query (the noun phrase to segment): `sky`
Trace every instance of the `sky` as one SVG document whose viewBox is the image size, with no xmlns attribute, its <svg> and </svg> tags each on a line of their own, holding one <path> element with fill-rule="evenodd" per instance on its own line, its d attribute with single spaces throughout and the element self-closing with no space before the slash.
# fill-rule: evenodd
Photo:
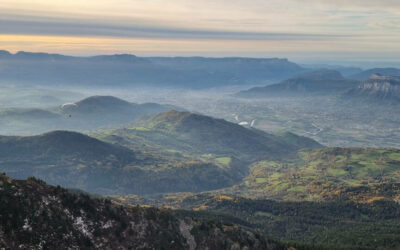
<svg viewBox="0 0 400 250">
<path fill-rule="evenodd" d="M 376 64 L 398 64 L 400 53 L 400 0 L 213 0 L 32 0 L 0 0 L 0 49 L 12 51 L 35 51 L 85 56 L 99 54 L 131 53 L 141 56 L 214 56 L 284 57 L 297 61 L 309 63 Z"/>
</svg>

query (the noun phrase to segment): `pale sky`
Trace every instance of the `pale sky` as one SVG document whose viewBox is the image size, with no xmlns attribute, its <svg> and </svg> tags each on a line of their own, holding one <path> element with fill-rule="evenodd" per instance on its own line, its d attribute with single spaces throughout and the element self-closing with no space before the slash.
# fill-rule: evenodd
<svg viewBox="0 0 400 250">
<path fill-rule="evenodd" d="M 53 0 L 0 0 L 0 48 L 14 52 L 21 50 L 47 52 L 75 55 L 130 53 L 142 56 L 162 55 L 237 56 L 268 57 L 280 57 L 311 62 L 316 61 L 372 62 L 376 61 L 397 62 L 400 55 L 400 0 L 225 0 Z"/>
</svg>

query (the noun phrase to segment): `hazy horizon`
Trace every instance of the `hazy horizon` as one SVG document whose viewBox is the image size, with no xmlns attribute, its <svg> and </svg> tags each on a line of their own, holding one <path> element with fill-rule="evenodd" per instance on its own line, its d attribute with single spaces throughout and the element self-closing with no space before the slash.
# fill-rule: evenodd
<svg viewBox="0 0 400 250">
<path fill-rule="evenodd" d="M 400 3 L 391 0 L 376 1 L 344 1 L 306 0 L 263 1 L 255 0 L 250 2 L 241 0 L 231 1 L 222 0 L 194 2 L 175 0 L 166 2 L 157 0 L 145 1 L 136 0 L 96 1 L 70 1 L 66 2 L 44 0 L 36 1 L 24 0 L 19 2 L 4 0 L 0 4 L 0 48 L 14 52 L 22 50 L 27 51 L 37 51 L 80 56 L 127 53 L 142 56 L 201 56 L 224 57 L 230 56 L 251 57 L 275 57 L 286 58 L 297 63 L 325 63 L 369 67 L 373 64 L 379 66 L 398 66 L 397 58 L 400 54 L 399 41 Z"/>
<path fill-rule="evenodd" d="M 128 54 L 140 57 L 194 57 L 217 58 L 255 58 L 260 59 L 267 58 L 265 59 L 272 58 L 287 59 L 287 60 L 306 67 L 316 68 L 320 67 L 329 66 L 333 67 L 335 66 L 354 67 L 358 67 L 365 70 L 370 68 L 389 67 L 400 67 L 400 61 L 383 61 L 369 60 L 365 61 L 351 60 L 336 60 L 331 58 L 327 58 L 303 59 L 295 57 L 286 57 L 282 55 L 276 54 L 278 55 L 273 54 L 264 56 L 257 55 L 225 54 L 217 55 L 219 54 L 177 54 L 165 53 L 150 55 L 145 53 L 137 52 L 139 53 L 119 52 L 115 52 L 111 51 L 107 53 L 80 54 L 68 53 L 55 52 L 41 51 L 31 51 L 22 49 L 13 51 L 0 48 L 2 50 L 15 54 L 19 52 L 38 53 L 58 54 L 66 56 L 79 57 L 87 57 L 103 55 L 107 55 Z"/>
</svg>

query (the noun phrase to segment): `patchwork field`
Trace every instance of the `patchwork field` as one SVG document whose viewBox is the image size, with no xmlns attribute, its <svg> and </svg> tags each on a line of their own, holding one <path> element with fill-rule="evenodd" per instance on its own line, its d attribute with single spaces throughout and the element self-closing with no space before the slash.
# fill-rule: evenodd
<svg viewBox="0 0 400 250">
<path fill-rule="evenodd" d="M 299 151 L 298 158 L 286 161 L 259 161 L 250 166 L 250 173 L 240 184 L 223 191 L 229 194 L 233 194 L 251 198 L 270 198 L 280 200 L 305 201 L 317 201 L 337 199 L 345 199 L 347 192 L 343 191 L 351 188 L 370 188 L 374 187 L 375 194 L 370 194 L 368 199 L 373 199 L 374 195 L 380 199 L 387 199 L 391 200 L 396 199 L 397 195 L 393 193 L 386 192 L 380 188 L 376 188 L 379 185 L 400 183 L 400 151 L 393 149 L 344 148 L 327 148 L 310 151 Z M 365 199 L 365 195 L 354 198 L 360 201 Z"/>
</svg>

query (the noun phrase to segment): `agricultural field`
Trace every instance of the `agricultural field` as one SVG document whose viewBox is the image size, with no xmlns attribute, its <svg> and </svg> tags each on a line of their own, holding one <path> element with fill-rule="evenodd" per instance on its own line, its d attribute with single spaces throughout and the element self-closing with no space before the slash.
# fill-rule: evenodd
<svg viewBox="0 0 400 250">
<path fill-rule="evenodd" d="M 226 190 L 227 193 L 238 195 L 251 198 L 270 198 L 280 200 L 305 201 L 317 201 L 339 199 L 347 194 L 344 190 L 351 188 L 372 187 L 387 184 L 393 184 L 400 183 L 400 151 L 393 149 L 346 148 L 326 148 L 311 151 L 307 150 L 299 152 L 298 157 L 294 159 L 285 161 L 260 161 L 251 165 L 249 175 L 244 179 L 242 183 Z M 390 193 L 384 192 L 379 188 L 375 188 L 375 199 L 386 199 L 391 200 L 398 199 L 400 192 Z M 362 200 L 365 196 L 361 196 L 356 199 Z M 369 199 L 373 199 L 372 195 Z"/>
</svg>

